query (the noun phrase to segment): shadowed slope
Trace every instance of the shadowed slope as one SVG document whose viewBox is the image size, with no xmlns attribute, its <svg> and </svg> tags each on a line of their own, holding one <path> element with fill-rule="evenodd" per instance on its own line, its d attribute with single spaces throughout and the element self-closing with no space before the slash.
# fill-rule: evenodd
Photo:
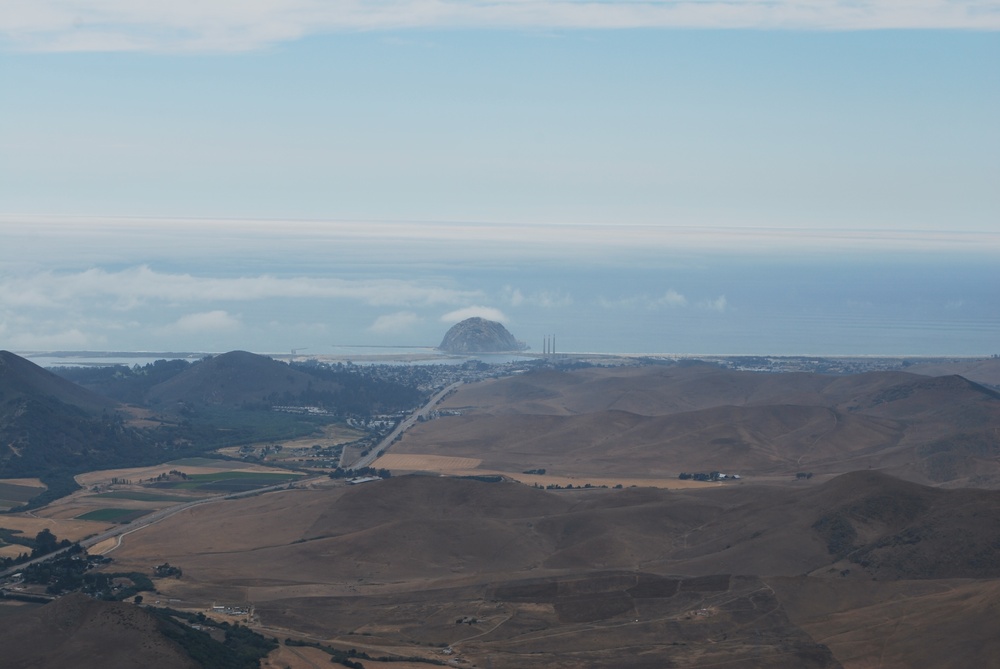
<svg viewBox="0 0 1000 669">
<path fill-rule="evenodd" d="M 117 404 L 78 386 L 11 353 L 0 351 L 0 476 L 40 476 L 49 486 L 48 494 L 57 496 L 76 488 L 70 479 L 72 474 L 131 461 L 145 453 L 153 446 L 150 438 L 125 425 L 116 412 Z"/>
<path fill-rule="evenodd" d="M 168 406 L 181 402 L 212 405 L 241 406 L 246 404 L 255 405 L 265 403 L 269 395 L 299 394 L 312 384 L 320 384 L 313 377 L 266 356 L 240 351 L 233 351 L 200 361 L 164 382 L 153 387 L 148 394 L 148 403 Z"/>
<path fill-rule="evenodd" d="M 69 667 L 80 669 L 131 669 L 138 666 L 147 669 L 195 669 L 201 666 L 190 658 L 173 642 L 164 637 L 160 630 L 161 622 L 147 612 L 132 604 L 97 601 L 83 595 L 70 595 L 23 615 L 5 617 L 0 633 L 0 658 L 4 666 L 22 669 L 51 669 Z"/>
<path fill-rule="evenodd" d="M 0 405 L 7 407 L 19 401 L 43 398 L 68 406 L 74 407 L 91 415 L 99 415 L 103 410 L 115 407 L 116 403 L 66 380 L 23 358 L 7 351 L 0 351 Z"/>
</svg>

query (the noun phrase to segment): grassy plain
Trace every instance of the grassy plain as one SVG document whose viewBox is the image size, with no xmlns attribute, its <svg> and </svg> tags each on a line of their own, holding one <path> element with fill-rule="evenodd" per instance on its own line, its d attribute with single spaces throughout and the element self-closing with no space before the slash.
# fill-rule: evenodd
<svg viewBox="0 0 1000 669">
<path fill-rule="evenodd" d="M 30 554 L 31 550 L 22 545 L 17 544 L 1 545 L 0 548 L 0 557 L 7 558 L 16 558 L 23 554 Z"/>
<path fill-rule="evenodd" d="M 147 467 L 114 469 L 89 472 L 76 476 L 75 480 L 83 487 L 91 487 L 97 485 L 111 485 L 113 479 L 128 480 L 137 483 L 155 478 L 172 470 L 180 471 L 190 476 L 194 475 L 217 474 L 223 472 L 252 472 L 265 474 L 286 471 L 262 465 L 232 461 L 196 458 L 169 462 Z"/>
<path fill-rule="evenodd" d="M 381 457 L 372 465 L 376 468 L 384 468 L 394 472 L 406 473 L 411 472 L 431 472 L 451 476 L 482 476 L 497 475 L 532 486 L 586 487 L 653 487 L 667 489 L 696 489 L 719 486 L 724 484 L 665 478 L 626 476 L 613 477 L 560 475 L 550 474 L 529 474 L 522 472 L 500 470 L 480 467 L 482 460 L 473 458 L 411 453 L 402 454 L 388 453 Z"/>
<path fill-rule="evenodd" d="M 38 478 L 17 478 L 15 479 L 0 479 L 0 510 L 21 506 L 48 488 Z"/>
<path fill-rule="evenodd" d="M 26 536 L 33 537 L 44 529 L 48 529 L 59 539 L 68 539 L 72 541 L 77 541 L 101 532 L 111 526 L 108 523 L 82 520 L 78 520 L 71 516 L 66 518 L 40 517 L 23 514 L 8 514 L 0 517 L 0 526 L 11 529 L 19 530 Z"/>
</svg>

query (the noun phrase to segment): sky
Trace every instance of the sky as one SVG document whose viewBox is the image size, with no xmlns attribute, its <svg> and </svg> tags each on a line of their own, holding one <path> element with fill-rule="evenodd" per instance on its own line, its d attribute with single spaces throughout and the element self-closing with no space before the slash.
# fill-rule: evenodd
<svg viewBox="0 0 1000 669">
<path fill-rule="evenodd" d="M 471 314 L 497 319 L 536 350 L 552 334 L 562 350 L 667 354 L 990 355 L 1000 349 L 1000 2 L 717 2 L 500 0 L 495 2 L 266 0 L 236 1 L 0 0 L 0 348 L 15 350 L 330 351 L 345 345 L 436 345 L 450 325 Z"/>
</svg>

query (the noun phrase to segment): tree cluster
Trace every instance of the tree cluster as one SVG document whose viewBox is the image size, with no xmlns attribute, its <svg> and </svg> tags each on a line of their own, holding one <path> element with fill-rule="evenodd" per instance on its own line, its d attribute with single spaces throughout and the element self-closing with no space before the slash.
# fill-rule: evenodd
<svg viewBox="0 0 1000 669">
<path fill-rule="evenodd" d="M 30 549 L 30 553 L 24 553 L 15 558 L 5 557 L 0 559 L 0 569 L 6 569 L 25 562 L 73 545 L 67 538 L 60 541 L 49 529 L 45 528 L 38 533 L 33 540 L 21 537 L 19 531 L 4 529 L 0 529 L 0 538 L 8 543 L 22 545 Z"/>
<path fill-rule="evenodd" d="M 710 481 L 720 481 L 721 473 L 717 471 L 713 471 L 707 473 L 703 472 L 693 473 L 688 473 L 684 472 L 680 473 L 678 479 L 683 480 Z"/>
<path fill-rule="evenodd" d="M 370 476 L 378 477 L 384 479 L 390 478 L 391 474 L 390 470 L 382 468 L 378 469 L 371 467 L 361 467 L 353 469 L 345 469 L 338 466 L 335 470 L 329 473 L 329 478 L 334 479 L 353 478 L 357 477 Z"/>
<path fill-rule="evenodd" d="M 159 619 L 161 632 L 182 647 L 188 655 L 202 666 L 217 669 L 259 669 L 261 659 L 279 646 L 277 639 L 265 637 L 244 626 L 214 621 L 202 614 L 195 614 L 164 608 L 151 608 L 147 610 Z M 211 627 L 224 631 L 224 642 L 217 641 L 207 632 L 200 628 Z"/>
</svg>

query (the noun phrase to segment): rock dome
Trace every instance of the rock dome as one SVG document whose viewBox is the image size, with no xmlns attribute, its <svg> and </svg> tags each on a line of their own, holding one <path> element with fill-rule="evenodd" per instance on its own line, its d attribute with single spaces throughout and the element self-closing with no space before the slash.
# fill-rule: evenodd
<svg viewBox="0 0 1000 669">
<path fill-rule="evenodd" d="M 456 354 L 473 353 L 489 353 L 519 351 L 527 348 L 525 344 L 517 340 L 501 323 L 478 317 L 474 317 L 462 321 L 456 324 L 449 329 L 438 348 L 443 351 Z"/>
</svg>

